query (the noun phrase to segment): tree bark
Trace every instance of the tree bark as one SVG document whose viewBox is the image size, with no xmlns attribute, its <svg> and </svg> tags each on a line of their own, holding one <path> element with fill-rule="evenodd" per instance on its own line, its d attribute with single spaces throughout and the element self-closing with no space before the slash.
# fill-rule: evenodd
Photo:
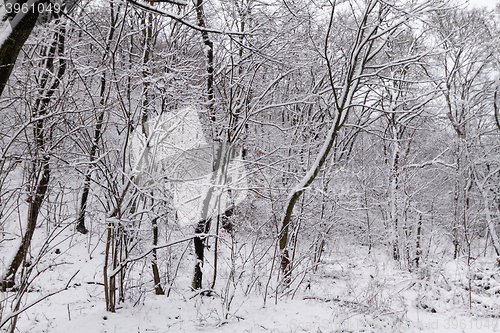
<svg viewBox="0 0 500 333">
<path fill-rule="evenodd" d="M 214 91 L 213 87 L 214 77 L 214 70 L 213 63 L 214 59 L 213 50 L 213 43 L 210 39 L 207 31 L 204 29 L 201 33 L 203 41 L 206 47 L 207 67 L 207 97 L 209 113 L 213 124 L 216 120 L 213 108 L 214 98 Z M 204 13 L 203 0 L 196 0 L 196 10 L 199 27 L 206 28 L 205 15 Z"/>
<path fill-rule="evenodd" d="M 422 252 L 421 247 L 421 238 L 422 218 L 422 214 L 420 214 L 417 226 L 417 230 L 416 247 L 416 251 L 415 264 L 417 269 L 418 269 L 420 264 Z"/>
<path fill-rule="evenodd" d="M 207 91 L 207 105 L 210 117 L 210 121 L 212 125 L 212 137 L 216 136 L 213 130 L 216 119 L 213 108 L 214 108 L 214 94 L 213 83 L 214 79 L 213 75 L 214 71 L 213 62 L 213 43 L 210 39 L 208 32 L 204 29 L 201 33 L 203 42 L 206 47 L 207 69 Z M 202 269 L 204 258 L 204 239 L 195 236 L 194 241 L 194 247 L 196 255 L 196 261 L 192 285 L 192 289 L 202 289 L 202 280 L 203 274 Z M 206 25 L 203 3 L 203 0 L 195 0 L 196 12 L 199 26 L 205 29 Z M 209 218 L 198 222 L 194 232 L 197 234 L 204 233 L 208 233 L 210 229 L 211 219 Z M 206 205 L 209 205 L 212 195 L 213 189 L 209 189 L 206 200 L 205 198 Z M 214 171 L 218 169 L 213 167 Z"/>
<path fill-rule="evenodd" d="M 155 286 L 155 291 L 156 295 L 163 295 L 165 294 L 161 286 L 161 284 L 157 262 L 157 251 L 154 247 L 152 251 L 153 257 L 152 266 L 154 282 Z M 153 231 L 153 246 L 156 247 L 158 244 L 158 231 L 157 218 L 152 219 Z"/>
<path fill-rule="evenodd" d="M 0 46 L 0 96 L 1 96 L 12 71 L 19 53 L 22 47 L 31 33 L 37 21 L 39 14 L 38 10 L 30 10 L 26 13 L 22 13 L 20 10 L 18 14 L 6 14 L 6 16 L 2 18 L 2 23 L 9 19 L 12 31 L 4 42 Z M 29 5 L 34 4 L 34 8 L 38 9 L 38 4 L 41 0 L 32 0 L 27 2 Z M 21 1 L 16 1 L 13 3 L 21 3 Z"/>
<path fill-rule="evenodd" d="M 202 270 L 204 258 L 204 250 L 205 246 L 204 244 L 205 238 L 199 237 L 194 237 L 194 246 L 196 257 L 196 261 L 194 275 L 192 285 L 192 287 L 194 290 L 202 288 L 202 284 L 203 272 Z M 210 219 L 208 220 L 203 220 L 199 222 L 195 230 L 195 234 L 204 234 L 208 232 L 210 228 Z"/>
<path fill-rule="evenodd" d="M 389 197 L 390 205 L 390 240 L 392 248 L 393 254 L 393 259 L 399 262 L 400 258 L 399 237 L 398 214 L 397 200 L 398 200 L 397 196 L 399 176 L 398 174 L 399 154 L 400 147 L 399 146 L 399 141 L 396 124 L 394 123 L 390 125 L 392 137 L 392 152 L 390 168 L 390 193 Z"/>
</svg>

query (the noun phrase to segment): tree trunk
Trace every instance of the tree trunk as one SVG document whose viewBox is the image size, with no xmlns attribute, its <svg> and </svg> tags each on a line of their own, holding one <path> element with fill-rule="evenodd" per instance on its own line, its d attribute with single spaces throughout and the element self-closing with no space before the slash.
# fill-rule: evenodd
<svg viewBox="0 0 500 333">
<path fill-rule="evenodd" d="M 6 40 L 0 45 L 0 95 L 2 94 L 20 51 L 22 47 L 31 33 L 37 21 L 39 15 L 38 10 L 33 11 L 29 10 L 26 14 L 21 11 L 16 14 L 13 13 L 4 15 L 6 16 L 2 18 L 2 23 L 9 19 L 10 21 L 9 26 L 5 25 L 3 27 L 4 30 L 11 26 L 12 31 L 8 36 Z M 27 2 L 29 4 L 34 3 L 34 8 L 38 9 L 39 0 L 32 0 Z M 16 1 L 16 3 L 21 3 L 21 1 Z"/>
<path fill-rule="evenodd" d="M 14 286 L 15 276 L 19 267 L 20 267 L 30 246 L 31 242 L 36 226 L 37 220 L 41 206 L 46 194 L 50 177 L 49 158 L 45 157 L 37 178 L 38 179 L 35 192 L 30 198 L 29 205 L 28 221 L 25 233 L 20 246 L 17 251 L 15 256 L 8 269 L 6 274 L 3 279 L 2 284 L 2 290 L 5 291 L 5 289 Z"/>
<path fill-rule="evenodd" d="M 214 99 L 213 78 L 214 69 L 213 66 L 213 43 L 210 39 L 207 31 L 203 30 L 201 33 L 203 42 L 206 46 L 207 70 L 207 92 L 208 109 L 212 126 L 212 137 L 214 137 L 213 126 L 216 120 L 213 108 Z M 196 261 L 194 275 L 192 285 L 192 289 L 202 289 L 202 280 L 203 274 L 202 270 L 204 258 L 204 238 L 198 237 L 194 237 L 194 245 L 196 257 Z M 204 10 L 203 4 L 203 0 L 196 0 L 195 4 L 197 17 L 199 26 L 205 28 L 206 26 Z M 195 234 L 207 233 L 210 229 L 211 220 L 207 215 L 207 219 L 199 221 L 195 230 Z M 210 188 L 204 202 L 205 208 L 208 209 L 210 204 L 213 188 Z M 213 166 L 213 171 L 217 171 L 217 167 Z M 218 160 L 214 155 L 214 161 Z"/>
<path fill-rule="evenodd" d="M 416 268 L 419 268 L 422 252 L 421 247 L 421 235 L 422 219 L 422 215 L 420 214 L 417 227 L 416 249 L 416 253 L 415 262 Z"/>
<path fill-rule="evenodd" d="M 203 274 L 202 270 L 204 258 L 204 253 L 205 243 L 204 245 L 205 237 L 194 237 L 194 245 L 196 257 L 196 261 L 194 275 L 192 285 L 192 287 L 194 290 L 202 288 L 202 280 Z M 199 222 L 195 230 L 195 234 L 205 234 L 209 231 L 210 227 L 210 219 L 206 220 L 203 220 Z"/>
<path fill-rule="evenodd" d="M 213 48 L 213 43 L 210 39 L 207 30 L 201 31 L 203 42 L 206 46 L 207 68 L 207 92 L 208 107 L 211 121 L 213 124 L 216 120 L 213 108 L 214 91 L 213 87 L 214 75 L 213 59 L 214 61 Z M 203 0 L 196 0 L 196 10 L 199 27 L 206 28 L 205 15 L 204 16 Z"/>
<path fill-rule="evenodd" d="M 43 200 L 45 199 L 50 178 L 49 155 L 44 152 L 45 148 L 46 122 L 42 117 L 47 114 L 49 104 L 62 79 L 66 70 L 66 62 L 62 57 L 64 52 L 65 40 L 65 24 L 61 23 L 55 33 L 53 43 L 44 50 L 46 58 L 43 62 L 43 69 L 40 80 L 40 97 L 35 102 L 33 109 L 34 117 L 40 117 L 35 123 L 34 129 L 35 149 L 32 163 L 34 190 L 29 199 L 28 217 L 26 230 L 19 248 L 5 275 L 2 279 L 2 290 L 14 285 L 16 272 L 22 263 L 30 246 Z M 59 64 L 56 72 L 54 65 L 56 54 L 60 55 Z M 43 157 L 38 155 L 43 153 Z"/>
<path fill-rule="evenodd" d="M 392 139 L 392 152 L 390 170 L 390 192 L 389 196 L 390 208 L 390 241 L 392 248 L 393 259 L 399 262 L 400 258 L 398 215 L 397 199 L 398 183 L 399 178 L 398 176 L 399 150 L 400 150 L 396 124 L 392 124 L 391 127 Z"/>
<path fill-rule="evenodd" d="M 475 176 L 477 185 L 482 196 L 484 203 L 484 210 L 487 223 L 488 227 L 488 233 L 486 241 L 486 244 L 488 240 L 488 236 L 491 237 L 492 243 L 497 256 L 500 256 L 500 242 L 492 216 L 490 209 L 489 199 L 488 198 L 486 184 L 490 176 L 487 176 L 481 185 L 477 180 L 477 176 Z"/>
<path fill-rule="evenodd" d="M 157 263 L 157 250 L 154 248 L 152 252 L 153 256 L 152 266 L 154 282 L 155 286 L 155 291 L 156 295 L 163 295 L 165 294 L 161 286 L 160 281 L 159 271 Z M 158 244 L 158 231 L 157 218 L 152 219 L 153 231 L 153 246 L 157 246 Z"/>
<path fill-rule="evenodd" d="M 102 128 L 105 114 L 106 96 L 105 98 L 106 86 L 106 72 L 102 73 L 100 85 L 100 97 L 99 104 L 102 109 L 97 118 L 92 141 L 92 144 L 89 155 L 89 159 L 90 165 L 85 175 L 85 177 L 80 204 L 80 209 L 77 221 L 77 230 L 85 235 L 88 231 L 85 225 L 85 215 L 87 207 L 89 192 L 90 194 L 90 184 L 92 180 L 92 164 L 95 160 L 99 146 L 99 142 L 102 135 Z M 116 28 L 116 24 L 117 18 L 114 14 L 114 4 L 112 0 L 110 3 L 110 17 L 111 23 L 106 42 L 105 50 L 102 57 L 102 63 L 104 63 L 109 52 Z"/>
</svg>

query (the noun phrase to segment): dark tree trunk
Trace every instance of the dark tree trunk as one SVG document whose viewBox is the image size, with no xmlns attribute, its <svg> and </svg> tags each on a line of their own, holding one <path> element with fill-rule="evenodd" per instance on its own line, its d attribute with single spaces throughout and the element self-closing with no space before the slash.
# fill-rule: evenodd
<svg viewBox="0 0 500 333">
<path fill-rule="evenodd" d="M 420 215 L 419 218 L 417 229 L 416 251 L 416 256 L 415 260 L 416 268 L 419 268 L 422 252 L 421 247 L 421 235 L 422 219 L 422 215 Z"/>
<path fill-rule="evenodd" d="M 153 256 L 152 266 L 154 282 L 155 286 L 155 291 L 156 295 L 165 295 L 164 291 L 161 286 L 160 282 L 159 271 L 157 263 L 157 250 L 154 248 L 152 252 Z M 153 246 L 157 246 L 158 242 L 158 231 L 157 218 L 156 218 L 152 220 L 153 230 Z"/>
<path fill-rule="evenodd" d="M 2 94 L 20 51 L 22 47 L 31 33 L 37 21 L 39 14 L 37 10 L 24 13 L 20 10 L 18 14 L 13 13 L 1 19 L 9 19 L 12 29 L 12 31 L 10 35 L 0 47 L 0 95 Z M 34 8 L 38 8 L 39 1 L 37 1 Z M 14 1 L 14 3 L 20 3 L 20 1 Z"/>
<path fill-rule="evenodd" d="M 14 285 L 15 277 L 18 269 L 21 265 L 31 244 L 32 239 L 41 207 L 43 201 L 46 195 L 50 176 L 49 155 L 44 152 L 45 148 L 46 122 L 42 117 L 47 114 L 49 104 L 63 77 L 66 70 L 66 62 L 63 57 L 59 59 L 57 71 L 54 67 L 54 63 L 56 55 L 62 56 L 64 52 L 65 38 L 65 26 L 63 22 L 59 27 L 55 33 L 54 40 L 50 47 L 42 51 L 46 57 L 42 65 L 44 69 L 40 82 L 40 90 L 43 91 L 35 102 L 33 115 L 40 118 L 35 122 L 34 133 L 36 151 L 34 153 L 32 165 L 33 171 L 33 175 L 34 191 L 29 199 L 29 206 L 27 226 L 20 246 L 17 251 L 15 256 L 2 280 L 2 290 Z"/>
<path fill-rule="evenodd" d="M 196 258 L 195 270 L 192 284 L 192 288 L 196 290 L 202 288 L 202 279 L 203 275 L 202 270 L 204 258 L 205 241 L 205 237 L 194 237 L 194 246 L 195 250 Z M 195 230 L 195 234 L 204 234 L 208 232 L 210 228 L 210 219 L 208 220 L 203 220 L 199 222 Z"/>
<path fill-rule="evenodd" d="M 2 291 L 14 285 L 15 276 L 25 257 L 33 236 L 41 206 L 46 193 L 50 177 L 49 159 L 48 157 L 44 159 L 42 170 L 40 170 L 40 179 L 36 187 L 34 195 L 30 198 L 27 228 L 22 240 L 21 244 L 17 251 L 15 256 L 8 269 L 6 274 L 3 279 L 2 284 Z"/>
<path fill-rule="evenodd" d="M 102 73 L 100 85 L 100 97 L 99 104 L 102 109 L 97 118 L 91 147 L 89 157 L 90 164 L 95 161 L 102 133 L 102 129 L 105 113 L 106 98 L 105 94 L 106 90 L 106 72 Z M 80 205 L 80 210 L 77 222 L 77 230 L 85 235 L 88 231 L 85 225 L 85 215 L 87 207 L 89 192 L 90 194 L 90 184 L 92 180 L 91 176 L 92 174 L 92 164 L 86 172 Z M 114 5 L 112 1 L 110 3 L 110 17 L 111 23 L 107 38 L 105 51 L 102 58 L 103 64 L 108 55 L 111 47 L 111 43 L 116 29 L 117 15 L 115 18 Z"/>
<path fill-rule="evenodd" d="M 214 75 L 213 58 L 214 60 L 213 49 L 213 43 L 210 39 L 207 31 L 203 30 L 201 33 L 203 42 L 206 46 L 207 68 L 207 91 L 206 89 L 208 105 L 207 105 L 212 125 L 215 123 L 216 119 L 213 109 L 214 103 L 214 88 L 213 90 Z M 205 238 L 203 237 L 194 237 L 194 244 L 196 259 L 195 270 L 192 285 L 192 289 L 202 289 L 202 280 L 203 274 L 202 270 L 204 258 Z M 205 28 L 206 26 L 203 4 L 203 0 L 196 0 L 195 4 L 196 6 L 196 12 L 199 26 Z M 194 234 L 203 234 L 209 232 L 211 219 L 199 221 Z M 212 190 L 209 190 L 208 198 L 211 197 Z M 210 198 L 207 202 L 210 202 Z"/>
</svg>

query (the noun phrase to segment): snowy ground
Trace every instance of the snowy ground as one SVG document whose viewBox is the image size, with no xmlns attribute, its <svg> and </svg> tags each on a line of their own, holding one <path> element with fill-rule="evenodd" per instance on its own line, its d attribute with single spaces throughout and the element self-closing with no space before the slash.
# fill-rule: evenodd
<svg viewBox="0 0 500 333">
<path fill-rule="evenodd" d="M 16 332 L 92 333 L 105 332 L 155 333 L 166 332 L 430 332 L 500 332 L 500 271 L 491 257 L 479 257 L 470 268 L 461 260 L 429 264 L 416 274 L 400 269 L 381 250 L 368 255 L 365 248 L 343 246 L 330 250 L 315 273 L 306 275 L 299 287 L 276 300 L 274 291 L 270 287 L 265 306 L 263 295 L 256 292 L 246 295 L 237 291 L 228 311 L 225 302 L 219 295 L 201 296 L 188 289 L 191 271 L 181 272 L 169 296 L 156 296 L 152 290 L 142 289 L 142 292 L 129 292 L 130 299 L 119 305 L 116 313 L 106 312 L 102 282 L 103 244 L 97 242 L 98 237 L 91 238 L 78 234 L 66 238 L 61 244 L 54 240 L 54 245 L 40 263 L 40 268 L 52 265 L 33 282 L 31 290 L 23 304 L 27 304 L 51 292 L 62 289 L 77 271 L 68 289 L 44 300 L 20 315 Z M 13 293 L 2 293 L 3 317 L 10 311 L 9 302 L 4 299 Z M 220 267 L 221 295 L 224 287 L 224 267 Z M 38 235 L 42 235 L 44 230 L 37 230 Z M 59 248 L 69 250 L 57 253 Z"/>
</svg>

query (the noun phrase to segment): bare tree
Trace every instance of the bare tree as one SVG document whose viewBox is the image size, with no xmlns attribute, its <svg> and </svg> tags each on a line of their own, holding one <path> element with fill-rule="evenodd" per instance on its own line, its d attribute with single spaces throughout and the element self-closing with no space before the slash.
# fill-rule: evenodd
<svg viewBox="0 0 500 333">
<path fill-rule="evenodd" d="M 486 77 L 488 69 L 493 58 L 488 45 L 490 30 L 488 26 L 485 12 L 477 9 L 455 9 L 449 12 L 435 12 L 432 24 L 433 29 L 444 52 L 442 56 L 438 57 L 439 65 L 437 75 L 442 75 L 443 79 L 438 85 L 444 99 L 446 108 L 446 115 L 455 133 L 454 151 L 456 170 L 454 197 L 454 222 L 452 228 L 452 241 L 454 245 L 454 258 L 458 257 L 461 245 L 466 245 L 467 257 L 470 258 L 471 244 L 473 237 L 471 228 L 470 211 L 471 193 L 474 182 L 472 156 L 472 148 L 477 142 L 479 133 L 474 130 L 474 125 L 481 115 L 481 107 L 488 91 L 489 81 Z"/>
<path fill-rule="evenodd" d="M 416 60 L 415 56 L 405 57 L 387 62 L 377 62 L 377 55 L 385 48 L 387 41 L 403 27 L 405 26 L 407 18 L 425 12 L 431 8 L 433 4 L 429 2 L 401 7 L 389 5 L 380 1 L 369 1 L 365 3 L 352 1 L 350 13 L 344 14 L 351 18 L 355 31 L 349 44 L 339 58 L 339 52 L 332 51 L 329 45 L 337 17 L 335 2 L 332 6 L 330 17 L 324 41 L 324 59 L 331 90 L 332 98 L 329 112 L 332 116 L 328 131 L 315 160 L 311 165 L 307 172 L 289 194 L 281 227 L 280 236 L 281 269 L 287 281 L 290 281 L 290 254 L 288 250 L 289 228 L 295 205 L 304 191 L 309 188 L 325 163 L 330 152 L 356 102 L 356 95 L 367 81 L 376 73 L 397 63 L 410 63 Z M 334 76 L 333 61 L 342 61 L 345 69 L 340 77 Z"/>
</svg>

